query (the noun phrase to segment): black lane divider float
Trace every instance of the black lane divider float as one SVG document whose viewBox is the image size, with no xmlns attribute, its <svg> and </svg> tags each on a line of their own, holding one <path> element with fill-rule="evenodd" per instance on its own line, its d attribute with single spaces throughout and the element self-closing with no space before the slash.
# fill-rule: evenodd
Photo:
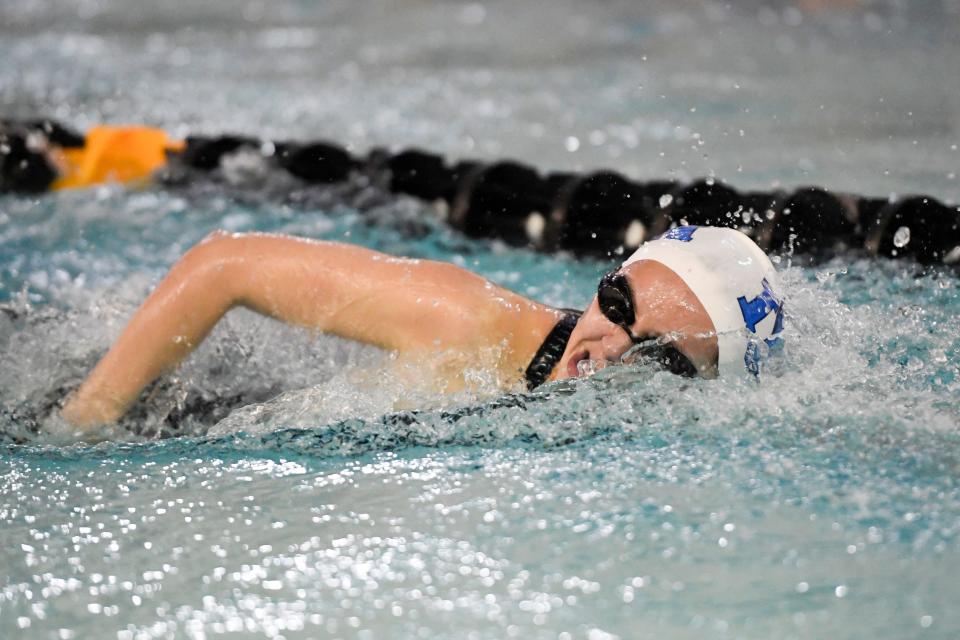
<svg viewBox="0 0 960 640">
<path fill-rule="evenodd" d="M 487 162 L 465 160 L 451 164 L 439 155 L 413 148 L 396 153 L 377 148 L 364 157 L 355 157 L 339 145 L 327 142 L 265 142 L 248 136 L 188 136 L 184 151 L 170 154 L 168 165 L 154 177 L 164 184 L 182 184 L 222 170 L 230 163 L 284 172 L 303 183 L 316 185 L 343 183 L 358 177 L 396 193 L 410 195 L 432 203 L 449 224 L 474 238 L 497 238 L 513 245 L 530 247 L 542 252 L 569 251 L 576 255 L 604 256 L 626 252 L 677 224 L 726 226 L 741 229 L 767 251 L 789 250 L 824 258 L 844 250 L 864 250 L 870 255 L 913 259 L 922 264 L 960 264 L 960 209 L 924 195 L 884 198 L 830 192 L 814 186 L 791 190 L 741 192 L 719 181 L 703 179 L 687 183 L 664 181 L 635 182 L 610 169 L 579 174 L 560 172 L 543 174 L 533 167 L 511 160 Z M 38 192 L 47 189 L 57 174 L 40 153 L 30 150 L 29 135 L 40 135 L 59 146 L 83 146 L 83 137 L 52 121 L 0 121 L 0 191 Z"/>
</svg>

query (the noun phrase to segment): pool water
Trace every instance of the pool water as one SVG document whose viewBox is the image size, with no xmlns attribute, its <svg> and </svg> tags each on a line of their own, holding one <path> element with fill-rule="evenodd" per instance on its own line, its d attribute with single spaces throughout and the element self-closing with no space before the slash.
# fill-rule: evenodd
<svg viewBox="0 0 960 640">
<path fill-rule="evenodd" d="M 960 280 L 955 271 L 848 255 L 815 265 L 798 256 L 779 256 L 787 309 L 787 348 L 759 380 L 688 380 L 640 367 L 607 369 L 592 378 L 503 395 L 476 371 L 474 391 L 450 398 L 408 388 L 383 351 L 290 328 L 243 311 L 233 311 L 189 361 L 153 388 L 108 444 L 71 445 L 50 434 L 53 408 L 101 356 L 140 301 L 179 255 L 213 229 L 278 232 L 355 242 L 388 252 L 453 261 L 524 294 L 557 305 L 584 306 L 610 262 L 544 255 L 465 238 L 437 223 L 426 205 L 357 187 L 314 192 L 304 206 L 281 205 L 260 191 L 107 187 L 35 198 L 0 197 L 0 533 L 0 637 L 59 638 L 273 637 L 410 638 L 954 638 L 960 631 L 960 406 Z M 917 191 L 956 201 L 960 105 L 946 78 L 959 60 L 957 3 L 873 4 L 864 10 L 803 11 L 786 3 L 686 7 L 534 2 L 511 14 L 505 4 L 325 5 L 89 2 L 36 2 L 2 8 L 0 99 L 4 113 L 48 113 L 74 122 L 143 121 L 177 130 L 330 137 L 353 147 L 415 143 L 458 157 L 512 155 L 546 168 L 614 166 L 636 177 L 714 175 L 744 188 L 812 183 L 869 194 Z"/>
</svg>

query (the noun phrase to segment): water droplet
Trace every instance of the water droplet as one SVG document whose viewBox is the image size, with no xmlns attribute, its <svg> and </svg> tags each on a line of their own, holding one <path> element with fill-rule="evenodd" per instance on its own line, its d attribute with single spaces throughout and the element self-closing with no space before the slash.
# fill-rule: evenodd
<svg viewBox="0 0 960 640">
<path fill-rule="evenodd" d="M 632 220 L 624 235 L 624 244 L 631 248 L 637 247 L 642 244 L 646 237 L 646 229 L 642 222 L 638 220 Z"/>
<path fill-rule="evenodd" d="M 659 204 L 661 209 L 665 209 L 667 207 L 671 204 L 673 200 L 673 196 L 669 194 L 663 194 L 659 199 Z"/>
<path fill-rule="evenodd" d="M 893 238 L 893 243 L 896 248 L 903 248 L 910 242 L 910 231 L 909 227 L 901 226 L 896 231 Z"/>
<path fill-rule="evenodd" d="M 599 369 L 603 368 L 598 361 L 586 359 L 581 361 L 577 364 L 578 376 L 583 377 L 593 376 Z"/>
</svg>

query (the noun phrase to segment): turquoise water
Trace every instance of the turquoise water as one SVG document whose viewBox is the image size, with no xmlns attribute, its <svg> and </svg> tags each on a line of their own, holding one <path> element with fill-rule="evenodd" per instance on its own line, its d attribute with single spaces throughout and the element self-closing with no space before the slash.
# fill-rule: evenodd
<svg viewBox="0 0 960 640">
<path fill-rule="evenodd" d="M 276 211 L 166 193 L 132 194 L 118 190 L 103 194 L 68 194 L 36 202 L 7 199 L 4 206 L 17 218 L 2 229 L 4 294 L 33 309 L 4 326 L 3 432 L 26 443 L 4 446 L 1 461 L 4 584 L 0 593 L 0 629 L 5 637 L 23 630 L 38 638 L 67 628 L 78 637 L 198 637 L 231 631 L 278 637 L 559 637 L 654 637 L 949 637 L 959 628 L 955 574 L 960 568 L 960 444 L 956 430 L 960 343 L 958 278 L 893 262 L 842 260 L 813 267 L 785 266 L 791 342 L 780 371 L 759 381 L 692 381 L 650 371 L 625 369 L 532 394 L 468 399 L 410 398 L 374 374 L 383 353 L 305 334 L 243 312 L 234 314 L 128 426 L 142 433 L 126 442 L 64 447 L 28 431 L 23 415 L 41 411 L 52 381 L 78 381 L 169 261 L 216 225 L 349 239 L 382 249 L 461 262 L 498 281 L 559 304 L 583 305 L 604 265 L 473 243 L 439 228 L 416 240 L 386 225 L 372 230 L 356 211 Z M 192 393 L 223 398 L 267 389 L 272 397 L 237 409 L 217 425 L 185 423 L 186 435 L 154 440 L 167 410 Z M 419 206 L 407 201 L 387 206 L 398 218 Z"/>
<path fill-rule="evenodd" d="M 305 638 L 955 638 L 960 632 L 960 408 L 960 280 L 956 273 L 846 255 L 816 266 L 792 256 L 778 257 L 787 299 L 787 352 L 761 380 L 688 380 L 644 369 L 614 368 L 585 380 L 502 396 L 477 376 L 477 393 L 450 398 L 408 389 L 384 370 L 389 354 L 308 333 L 241 311 L 232 312 L 188 362 L 150 391 L 111 443 L 69 446 L 48 433 L 50 412 L 104 352 L 139 302 L 180 254 L 213 229 L 272 231 L 355 242 L 393 253 L 454 261 L 527 295 L 558 305 L 584 306 L 609 263 L 550 256 L 465 239 L 437 224 L 425 205 L 354 187 L 313 194 L 310 206 L 281 206 L 263 190 L 140 191 L 108 187 L 36 198 L 0 197 L 0 534 L 0 638 L 199 638 L 219 636 Z M 354 147 L 414 141 L 453 155 L 509 153 L 546 167 L 616 165 L 636 176 L 715 174 L 741 187 L 812 182 L 867 193 L 917 190 L 956 200 L 957 99 L 935 71 L 956 67 L 955 4 L 929 2 L 923 11 L 876 3 L 866 12 L 797 13 L 786 3 L 759 8 L 604 5 L 550 11 L 536 3 L 514 16 L 495 3 L 359 9 L 343 4 L 244 5 L 29 2 L 3 11 L 0 51 L 16 63 L 0 68 L 0 102 L 6 111 L 47 112 L 84 124 L 104 118 L 219 131 L 330 136 Z M 566 38 L 516 37 L 550 28 Z"/>
</svg>

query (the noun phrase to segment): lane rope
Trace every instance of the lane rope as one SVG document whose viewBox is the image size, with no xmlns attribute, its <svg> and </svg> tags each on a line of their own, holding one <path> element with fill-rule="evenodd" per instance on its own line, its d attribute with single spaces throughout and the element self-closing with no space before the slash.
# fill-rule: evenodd
<svg viewBox="0 0 960 640">
<path fill-rule="evenodd" d="M 274 174 L 286 174 L 290 191 L 309 185 L 331 185 L 355 182 L 381 186 L 390 192 L 427 200 L 447 223 L 473 238 L 492 238 L 544 252 L 567 251 L 577 255 L 610 257 L 623 254 L 676 225 L 707 225 L 733 227 L 746 232 L 767 252 L 791 251 L 823 258 L 848 250 L 861 250 L 870 255 L 911 259 L 923 264 L 960 264 L 960 208 L 923 195 L 884 198 L 832 192 L 812 185 L 792 190 L 742 191 L 720 181 L 705 178 L 686 183 L 669 180 L 633 181 L 612 170 L 542 173 L 533 167 L 514 160 L 449 162 L 443 156 L 415 148 L 394 153 L 378 147 L 364 156 L 354 156 L 341 146 L 327 141 L 266 141 L 247 136 L 188 136 L 185 141 L 164 142 L 165 165 L 149 171 L 151 181 L 172 187 L 207 180 L 238 186 Z M 39 193 L 55 188 L 63 170 L 51 157 L 50 150 L 83 150 L 90 139 L 51 119 L 22 120 L 0 119 L 0 192 Z M 113 160 L 131 164 L 130 157 Z"/>
</svg>

